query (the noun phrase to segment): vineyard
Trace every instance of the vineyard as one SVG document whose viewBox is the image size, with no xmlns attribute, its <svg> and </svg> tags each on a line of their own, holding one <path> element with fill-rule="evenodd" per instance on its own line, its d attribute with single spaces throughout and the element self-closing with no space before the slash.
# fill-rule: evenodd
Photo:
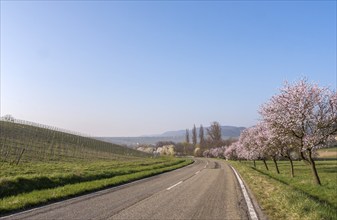
<svg viewBox="0 0 337 220">
<path fill-rule="evenodd" d="M 19 123 L 8 120 L 0 120 L 0 127 L 0 216 L 4 214 L 64 199 L 113 186 L 176 169 L 190 164 L 193 160 L 169 157 L 162 157 L 152 158 L 150 154 L 94 139 L 86 136 L 47 126 L 43 126 L 25 122 Z"/>
<path fill-rule="evenodd" d="M 65 161 L 77 159 L 85 160 L 100 159 L 114 159 L 138 157 L 148 157 L 149 155 L 135 150 L 91 138 L 64 132 L 53 129 L 44 128 L 31 125 L 11 122 L 12 121 L 1 121 L 0 122 L 0 161 L 18 165 L 20 162 L 43 161 Z"/>
</svg>

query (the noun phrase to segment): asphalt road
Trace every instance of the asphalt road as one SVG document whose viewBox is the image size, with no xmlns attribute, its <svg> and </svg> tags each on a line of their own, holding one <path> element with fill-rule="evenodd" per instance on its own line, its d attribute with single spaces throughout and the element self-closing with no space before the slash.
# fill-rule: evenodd
<svg viewBox="0 0 337 220">
<path fill-rule="evenodd" d="M 249 219 L 249 215 L 246 203 L 240 187 L 236 178 L 232 170 L 226 163 L 214 160 L 206 159 L 196 159 L 195 163 L 186 167 L 167 173 L 145 179 L 121 186 L 78 197 L 24 212 L 5 217 L 4 219 L 114 219 L 232 219 Z"/>
</svg>

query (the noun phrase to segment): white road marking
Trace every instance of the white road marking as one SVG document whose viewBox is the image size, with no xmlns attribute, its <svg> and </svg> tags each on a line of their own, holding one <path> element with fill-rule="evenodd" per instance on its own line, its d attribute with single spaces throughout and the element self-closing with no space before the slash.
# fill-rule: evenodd
<svg viewBox="0 0 337 220">
<path fill-rule="evenodd" d="M 200 173 L 200 171 L 198 171 L 194 174 L 196 175 Z"/>
<path fill-rule="evenodd" d="M 248 193 L 243 183 L 243 182 L 235 169 L 231 166 L 230 166 L 235 174 L 237 178 L 243 193 L 244 197 L 246 201 L 246 205 L 247 203 L 249 213 L 252 220 L 258 220 L 258 217 L 252 204 L 250 197 L 249 198 Z"/>
<path fill-rule="evenodd" d="M 184 181 L 181 181 L 173 185 L 166 189 L 167 190 L 169 190 L 182 183 Z"/>
<path fill-rule="evenodd" d="M 206 168 L 209 163 L 207 160 L 207 163 L 204 167 L 205 170 Z"/>
</svg>

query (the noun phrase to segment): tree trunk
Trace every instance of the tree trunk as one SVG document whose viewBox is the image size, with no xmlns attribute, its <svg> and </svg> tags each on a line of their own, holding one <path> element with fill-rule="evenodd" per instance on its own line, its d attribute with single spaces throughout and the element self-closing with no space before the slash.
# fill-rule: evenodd
<svg viewBox="0 0 337 220">
<path fill-rule="evenodd" d="M 317 172 L 316 165 L 315 167 L 315 162 L 312 158 L 312 154 L 311 150 L 308 150 L 308 158 L 312 171 L 314 178 L 314 180 L 317 185 L 321 185 L 321 182 Z"/>
<path fill-rule="evenodd" d="M 276 171 L 279 175 L 280 174 L 277 162 L 275 157 L 273 157 L 273 161 L 275 165 Z"/>
<path fill-rule="evenodd" d="M 269 170 L 269 169 L 265 159 L 263 159 L 263 162 L 265 166 L 266 170 L 270 171 Z"/>
<path fill-rule="evenodd" d="M 305 157 L 304 152 L 301 151 L 300 154 L 301 158 L 305 163 L 309 165 L 310 163 L 310 159 Z M 307 156 L 310 157 L 312 156 Z"/>
<path fill-rule="evenodd" d="M 253 160 L 254 168 L 256 168 L 256 164 L 255 160 Z"/>
<path fill-rule="evenodd" d="M 294 171 L 293 162 L 291 158 L 289 156 L 289 159 L 291 167 L 291 177 L 294 178 Z"/>
<path fill-rule="evenodd" d="M 290 168 L 291 173 L 291 177 L 294 178 L 294 170 L 293 161 L 291 157 L 291 151 L 287 150 L 286 154 L 284 155 L 283 156 L 288 159 L 289 159 L 290 165 L 291 165 Z M 302 155 L 301 156 L 302 158 Z"/>
</svg>

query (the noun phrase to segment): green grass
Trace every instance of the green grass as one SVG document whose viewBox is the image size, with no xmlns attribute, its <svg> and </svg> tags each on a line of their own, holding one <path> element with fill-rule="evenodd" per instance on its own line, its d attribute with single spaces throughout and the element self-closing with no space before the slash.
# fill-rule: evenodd
<svg viewBox="0 0 337 220">
<path fill-rule="evenodd" d="M 141 160 L 130 162 L 115 161 L 109 162 L 105 161 L 101 161 L 81 163 L 72 163 L 68 162 L 58 163 L 27 163 L 20 166 L 11 166 L 7 164 L 2 166 L 3 171 L 0 175 L 0 198 L 41 189 L 51 188 L 81 182 L 114 177 L 153 169 L 157 169 L 181 163 L 181 160 L 169 160 L 165 158 L 159 159 Z"/>
<path fill-rule="evenodd" d="M 170 157 L 151 158 L 152 155 L 132 149 L 114 144 L 90 138 L 34 126 L 26 125 L 4 121 L 0 121 L 0 216 L 8 213 L 13 212 L 79 195 L 108 187 L 115 186 L 135 180 L 165 172 L 185 166 L 193 162 L 189 159 L 181 159 Z"/>
<path fill-rule="evenodd" d="M 166 158 L 160 158 L 154 159 L 144 158 L 133 161 L 93 161 L 90 163 L 80 163 L 76 162 L 70 163 L 28 163 L 15 167 L 7 165 L 2 166 L 3 172 L 1 172 L 0 189 L 1 193 L 0 208 L 0 215 L 7 213 L 24 209 L 49 202 L 67 198 L 105 188 L 118 185 L 172 170 L 185 166 L 193 162 L 188 159 Z"/>
<path fill-rule="evenodd" d="M 295 178 L 290 178 L 290 166 L 288 161 L 283 161 L 279 162 L 279 167 L 282 174 L 277 174 L 271 161 L 268 161 L 269 171 L 267 171 L 261 161 L 257 161 L 257 166 L 255 169 L 252 162 L 246 162 L 229 161 L 239 172 L 242 177 L 254 194 L 266 215 L 271 219 L 337 219 L 337 160 L 332 160 L 328 161 L 317 161 L 317 169 L 322 182 L 322 187 L 314 184 L 310 168 L 304 162 L 298 161 L 294 162 L 295 170 Z"/>
</svg>

